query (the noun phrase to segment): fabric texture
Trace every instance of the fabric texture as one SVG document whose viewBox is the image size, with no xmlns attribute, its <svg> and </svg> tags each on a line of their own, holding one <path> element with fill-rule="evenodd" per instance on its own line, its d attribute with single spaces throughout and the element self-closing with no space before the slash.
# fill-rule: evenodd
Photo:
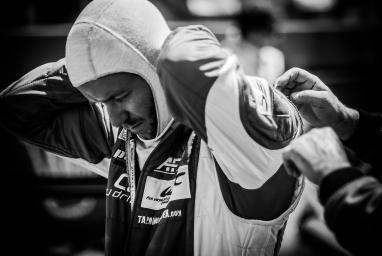
<svg viewBox="0 0 382 256">
<path fill-rule="evenodd" d="M 20 139 L 61 156 L 72 158 L 81 158 L 92 164 L 96 164 L 111 157 L 113 140 L 113 136 L 108 132 L 111 128 L 110 123 L 105 122 L 102 108 L 88 102 L 84 96 L 72 86 L 69 80 L 65 65 L 65 58 L 56 62 L 45 64 L 32 70 L 13 83 L 0 93 L 0 124 Z M 100 170 L 103 176 L 107 176 L 107 170 Z"/>
<path fill-rule="evenodd" d="M 187 26 L 173 31 L 166 40 L 159 58 L 158 71 L 169 108 L 175 119 L 192 129 L 208 144 L 227 178 L 247 189 L 257 189 L 278 170 L 282 163 L 282 149 L 293 139 L 302 133 L 301 120 L 295 106 L 283 96 L 279 95 L 261 78 L 245 76 L 235 56 L 224 50 L 214 35 L 205 26 Z"/>
</svg>

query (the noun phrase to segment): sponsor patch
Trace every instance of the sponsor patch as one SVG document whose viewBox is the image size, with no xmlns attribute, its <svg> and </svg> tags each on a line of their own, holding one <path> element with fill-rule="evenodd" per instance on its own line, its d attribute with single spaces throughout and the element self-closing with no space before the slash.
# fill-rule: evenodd
<svg viewBox="0 0 382 256">
<path fill-rule="evenodd" d="M 167 174 L 175 175 L 180 163 L 181 159 L 182 158 L 176 158 L 170 157 L 153 171 L 158 172 L 159 172 Z"/>
<path fill-rule="evenodd" d="M 170 180 L 163 180 L 152 177 L 147 177 L 145 188 L 142 199 L 141 207 L 154 210 L 160 210 L 166 208 L 169 202 L 177 200 L 191 198 L 189 180 L 188 170 L 188 166 L 184 165 L 179 167 L 178 172 L 174 175 L 174 179 Z"/>
<path fill-rule="evenodd" d="M 126 154 L 124 153 L 126 152 L 120 149 L 117 149 L 114 154 L 113 157 L 114 158 L 121 159 L 125 159 Z"/>
<path fill-rule="evenodd" d="M 115 198 L 116 199 L 124 200 L 127 202 L 131 201 L 130 200 L 130 189 L 128 186 L 128 177 L 127 173 L 123 173 L 119 175 L 118 179 L 114 182 L 114 186 L 111 187 L 106 189 L 106 196 Z"/>
</svg>

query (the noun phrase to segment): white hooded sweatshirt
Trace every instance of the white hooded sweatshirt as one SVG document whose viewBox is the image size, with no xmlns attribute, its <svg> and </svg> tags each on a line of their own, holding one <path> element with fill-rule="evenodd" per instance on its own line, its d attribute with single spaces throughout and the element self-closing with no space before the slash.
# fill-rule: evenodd
<svg viewBox="0 0 382 256">
<path fill-rule="evenodd" d="M 106 222 L 106 255 L 116 255 L 277 255 L 288 216 L 296 205 L 302 190 L 302 182 L 288 176 L 282 166 L 281 149 L 302 132 L 299 116 L 292 104 L 283 96 L 274 91 L 262 79 L 245 77 L 241 71 L 235 57 L 227 55 L 211 32 L 200 26 L 181 28 L 171 33 L 161 14 L 150 2 L 143 0 L 95 0 L 86 7 L 75 22 L 68 36 L 66 48 L 66 64 L 70 80 L 75 87 L 113 73 L 128 72 L 141 76 L 150 85 L 155 103 L 158 123 L 157 138 L 159 142 L 138 175 L 134 168 L 135 142 L 127 139 L 124 130 L 119 134 L 113 149 L 106 193 L 107 199 Z M 166 131 L 172 119 L 169 111 L 182 124 L 172 129 L 171 137 Z M 161 83 L 157 74 L 157 60 Z M 140 179 L 131 179 L 136 174 Z"/>
<path fill-rule="evenodd" d="M 77 88 L 85 83 L 113 73 L 126 72 L 136 74 L 143 78 L 149 85 L 152 91 L 155 103 L 158 123 L 157 130 L 157 137 L 163 132 L 171 120 L 156 70 L 156 62 L 163 42 L 170 32 L 167 24 L 160 12 L 148 1 L 142 0 L 98 0 L 90 3 L 76 20 L 68 36 L 66 46 L 66 65 L 71 83 Z"/>
</svg>

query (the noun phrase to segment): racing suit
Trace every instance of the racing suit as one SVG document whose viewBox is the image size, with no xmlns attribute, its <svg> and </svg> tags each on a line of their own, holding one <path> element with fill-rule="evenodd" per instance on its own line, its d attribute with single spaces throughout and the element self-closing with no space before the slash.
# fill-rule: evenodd
<svg viewBox="0 0 382 256">
<path fill-rule="evenodd" d="M 145 5 L 149 2 L 131 0 L 126 8 L 123 0 L 107 1 L 100 0 L 91 2 L 90 14 L 82 13 L 69 37 L 74 40 L 88 40 L 100 47 L 107 47 L 108 54 L 101 55 L 102 51 L 94 46 L 86 48 L 91 65 L 74 68 L 72 60 L 75 56 L 39 67 L 9 86 L 0 96 L 0 123 L 21 139 L 62 156 L 91 164 L 94 171 L 108 178 L 106 193 L 106 255 L 277 255 L 288 216 L 295 207 L 302 192 L 303 180 L 293 178 L 287 175 L 282 165 L 281 149 L 302 132 L 301 120 L 294 106 L 282 95 L 273 89 L 261 78 L 244 76 L 234 55 L 227 54 L 220 46 L 213 34 L 202 26 L 192 26 L 177 30 L 168 35 L 159 58 L 143 58 L 149 55 L 141 44 L 135 47 L 127 43 L 119 22 L 109 22 L 127 13 L 132 5 Z M 145 147 L 145 141 L 123 129 L 111 127 L 108 116 L 102 105 L 89 103 L 72 85 L 80 80 L 112 73 L 112 65 L 124 62 L 123 67 L 135 60 L 129 58 L 125 61 L 121 56 L 140 58 L 138 68 L 142 68 L 146 59 L 153 65 L 159 63 L 157 70 L 159 77 L 136 70 L 151 86 L 156 106 L 167 106 L 175 120 L 167 122 L 156 139 L 155 147 L 141 165 L 139 157 Z M 157 117 L 159 124 L 166 114 L 162 108 Z M 84 45 L 77 42 L 69 47 L 82 50 Z M 105 161 L 111 163 L 108 170 L 102 168 Z M 115 8 L 119 15 L 112 12 L 107 8 Z M 116 68 L 113 72 L 128 72 Z M 149 73 L 152 66 L 144 68 Z M 102 9 L 102 15 L 94 14 Z M 80 38 L 85 33 L 88 38 Z M 118 55 L 117 50 L 124 53 Z"/>
</svg>

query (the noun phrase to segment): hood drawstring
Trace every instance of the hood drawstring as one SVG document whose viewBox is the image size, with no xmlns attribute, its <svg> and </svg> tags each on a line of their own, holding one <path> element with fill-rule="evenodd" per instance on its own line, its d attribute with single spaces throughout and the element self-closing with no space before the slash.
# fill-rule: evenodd
<svg viewBox="0 0 382 256">
<path fill-rule="evenodd" d="M 126 165 L 127 169 L 126 170 L 128 177 L 128 184 L 127 191 L 131 190 L 130 191 L 130 200 L 131 212 L 133 212 L 136 191 L 135 174 L 135 143 L 130 131 L 126 131 L 128 130 L 126 128 L 124 132 L 128 133 L 127 134 L 125 144 L 125 151 L 127 155 L 126 159 L 125 157 Z"/>
</svg>

